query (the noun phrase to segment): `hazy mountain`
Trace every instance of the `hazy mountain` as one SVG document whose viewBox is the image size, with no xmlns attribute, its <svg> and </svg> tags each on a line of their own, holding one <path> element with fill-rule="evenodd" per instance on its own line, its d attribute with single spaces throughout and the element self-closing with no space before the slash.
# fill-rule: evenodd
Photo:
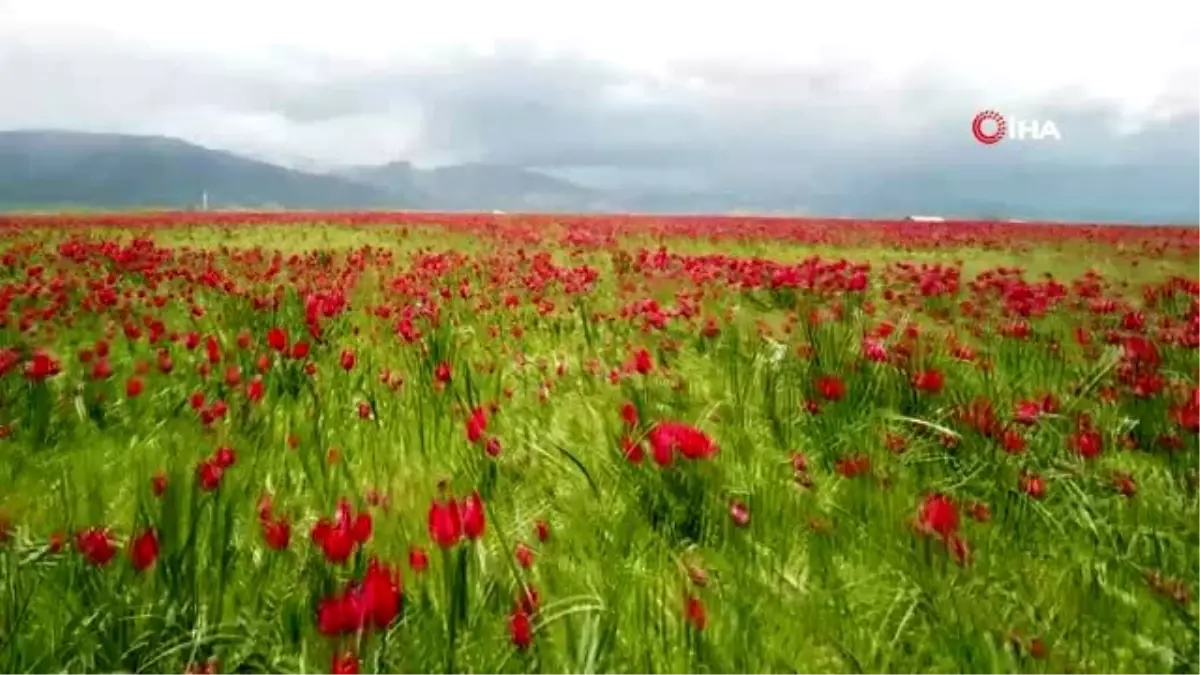
<svg viewBox="0 0 1200 675">
<path fill-rule="evenodd" d="M 988 166 L 958 166 L 952 163 L 895 167 L 845 179 L 838 190 L 812 198 L 811 204 L 816 211 L 840 215 L 895 216 L 916 213 L 934 213 L 952 217 L 979 218 L 1018 218 L 1036 220 L 1196 224 L 1199 214 L 1197 191 L 1200 180 L 1200 167 L 1193 165 L 1178 166 L 1144 161 L 1135 164 L 1091 165 L 1068 163 L 1030 163 Z"/>
<path fill-rule="evenodd" d="M 0 132 L 0 207 L 146 207 L 185 208 L 198 206 L 207 191 L 209 208 L 237 207 L 330 208 L 407 208 L 411 209 L 567 211 L 596 208 L 597 195 L 568 181 L 520 168 L 485 164 L 464 164 L 424 170 L 403 162 L 320 173 L 303 171 L 196 145 L 174 138 L 39 130 Z"/>
<path fill-rule="evenodd" d="M 1097 165 L 1062 158 L 1034 163 L 1016 155 L 959 165 L 948 155 L 944 161 L 863 163 L 854 161 L 826 162 L 805 174 L 803 166 L 729 166 L 721 177 L 689 184 L 687 180 L 655 181 L 653 174 L 634 181 L 595 181 L 587 188 L 566 177 L 519 166 L 475 163 L 424 169 L 403 161 L 317 173 L 291 169 L 170 138 L 54 131 L 0 132 L 0 208 L 67 207 L 125 208 L 142 207 L 187 208 L 197 206 L 206 190 L 210 207 L 365 208 L 444 210 L 568 211 L 809 214 L 834 216 L 895 217 L 918 213 L 967 218 L 1009 218 L 1089 221 L 1197 223 L 1200 165 L 1164 158 L 1140 155 L 1128 161 Z"/>
<path fill-rule="evenodd" d="M 55 206 L 184 208 L 200 204 L 202 193 L 207 192 L 210 207 L 243 207 L 336 208 L 404 206 L 383 190 L 341 178 L 295 171 L 221 151 L 208 149 L 173 138 L 55 131 L 0 131 L 0 205 L 11 207 Z"/>
<path fill-rule="evenodd" d="M 595 209 L 603 206 L 603 195 L 565 180 L 519 167 L 489 164 L 462 164 L 430 169 L 420 169 L 407 162 L 394 162 L 379 166 L 354 167 L 338 171 L 337 175 L 386 190 L 398 197 L 415 195 L 430 209 L 461 210 L 566 211 Z"/>
<path fill-rule="evenodd" d="M 411 162 L 401 161 L 396 161 L 381 165 L 356 166 L 338 169 L 331 172 L 347 179 L 372 185 L 387 190 L 416 189 L 416 176 L 419 171 Z"/>
<path fill-rule="evenodd" d="M 382 165 L 352 167 L 329 172 L 334 176 L 376 189 L 398 201 L 409 203 L 420 204 L 422 208 L 431 208 L 429 196 L 418 187 L 416 177 L 418 170 L 408 162 L 398 161 Z"/>
</svg>

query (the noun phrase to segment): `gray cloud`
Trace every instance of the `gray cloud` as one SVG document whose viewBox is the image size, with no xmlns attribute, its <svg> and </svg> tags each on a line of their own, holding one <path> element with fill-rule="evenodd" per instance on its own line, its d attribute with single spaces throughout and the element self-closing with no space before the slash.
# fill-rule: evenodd
<svg viewBox="0 0 1200 675">
<path fill-rule="evenodd" d="M 370 66 L 296 51 L 276 54 L 278 62 L 242 63 L 132 46 L 90 35 L 85 39 L 6 39 L 0 42 L 0 128 L 58 128 L 174 135 L 206 145 L 283 161 L 305 158 L 329 165 L 412 159 L 418 162 L 481 161 L 518 164 L 559 171 L 627 172 L 650 184 L 655 173 L 697 186 L 809 183 L 870 186 L 882 176 L 923 172 L 941 165 L 951 172 L 1020 172 L 1030 165 L 1095 166 L 1155 164 L 1195 172 L 1198 159 L 1196 72 L 1180 72 L 1159 106 L 1171 114 L 1131 135 L 1119 134 L 1119 111 L 1067 89 L 1021 107 L 1023 116 L 1055 120 L 1065 137 L 1061 144 L 979 146 L 968 133 L 972 115 L 991 104 L 985 87 L 958 82 L 931 69 L 897 85 L 878 86 L 866 65 L 837 61 L 810 68 L 756 67 L 724 62 L 680 62 L 659 75 L 631 72 L 581 57 L 545 58 L 514 44 L 485 57 L 455 52 L 421 61 Z"/>
</svg>

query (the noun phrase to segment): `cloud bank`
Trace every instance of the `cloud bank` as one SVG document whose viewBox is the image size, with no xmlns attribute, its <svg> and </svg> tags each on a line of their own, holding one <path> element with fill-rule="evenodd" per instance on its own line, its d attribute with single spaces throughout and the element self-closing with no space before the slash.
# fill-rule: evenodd
<svg viewBox="0 0 1200 675">
<path fill-rule="evenodd" d="M 855 177 L 906 176 L 975 173 L 985 178 L 1058 166 L 1071 170 L 1154 165 L 1196 185 L 1200 65 L 1191 46 L 1200 42 L 1191 13 L 1179 3 L 1145 2 L 1119 11 L 1068 1 L 1049 7 L 1021 0 L 992 6 L 946 2 L 891 4 L 854 2 L 818 9 L 749 0 L 714 10 L 678 2 L 621 2 L 573 7 L 533 0 L 482 6 L 455 2 L 420 8 L 353 0 L 315 8 L 265 0 L 248 7 L 224 0 L 193 5 L 190 13 L 139 1 L 76 6 L 53 0 L 0 0 L 0 128 L 58 128 L 167 135 L 292 165 L 325 167 L 407 159 L 424 164 L 477 161 L 536 167 L 593 182 L 683 186 L 694 189 L 792 183 L 845 185 Z M 1064 136 L 1060 143 L 979 145 L 970 134 L 970 119 L 983 108 L 1026 119 L 1052 119 Z"/>
</svg>

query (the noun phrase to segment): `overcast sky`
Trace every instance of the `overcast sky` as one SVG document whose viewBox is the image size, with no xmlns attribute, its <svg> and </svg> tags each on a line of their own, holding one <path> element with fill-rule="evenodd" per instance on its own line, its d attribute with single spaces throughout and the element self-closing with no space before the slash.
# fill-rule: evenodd
<svg viewBox="0 0 1200 675">
<path fill-rule="evenodd" d="M 1054 119 L 1065 143 L 1022 146 L 1025 161 L 1042 154 L 1085 163 L 1119 162 L 1137 156 L 1196 161 L 1200 27 L 1188 3 L 1153 0 L 1105 5 L 1071 0 L 784 1 L 606 0 L 602 2 L 507 0 L 493 2 L 362 0 L 327 2 L 207 0 L 195 3 L 124 0 L 0 0 L 0 128 L 59 128 L 168 135 L 278 161 L 340 165 L 407 159 L 423 164 L 474 160 L 510 162 L 560 169 L 655 173 L 660 179 L 718 164 L 750 172 L 786 165 L 795 173 L 820 174 L 822 162 L 939 161 L 962 154 L 1016 150 L 980 147 L 970 136 L 971 117 L 989 107 L 1010 116 Z"/>
</svg>

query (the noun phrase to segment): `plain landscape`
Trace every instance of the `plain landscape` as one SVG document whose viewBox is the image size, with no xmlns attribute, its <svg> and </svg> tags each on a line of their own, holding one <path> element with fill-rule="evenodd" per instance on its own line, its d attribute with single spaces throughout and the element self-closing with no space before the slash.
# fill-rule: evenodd
<svg viewBox="0 0 1200 675">
<path fill-rule="evenodd" d="M 178 211 L 155 213 L 10 214 L 0 221 L 0 668 L 16 672 L 1192 672 L 1197 671 L 1198 475 L 1200 300 L 1196 228 L 846 219 L 456 213 Z"/>
<path fill-rule="evenodd" d="M 1200 62 L 1194 17 L 1174 0 L 1117 4 L 1012 0 L 988 7 L 951 0 L 697 3 L 680 0 L 382 2 L 0 0 L 0 576 L 0 671 L 11 673 L 1200 673 Z"/>
</svg>

